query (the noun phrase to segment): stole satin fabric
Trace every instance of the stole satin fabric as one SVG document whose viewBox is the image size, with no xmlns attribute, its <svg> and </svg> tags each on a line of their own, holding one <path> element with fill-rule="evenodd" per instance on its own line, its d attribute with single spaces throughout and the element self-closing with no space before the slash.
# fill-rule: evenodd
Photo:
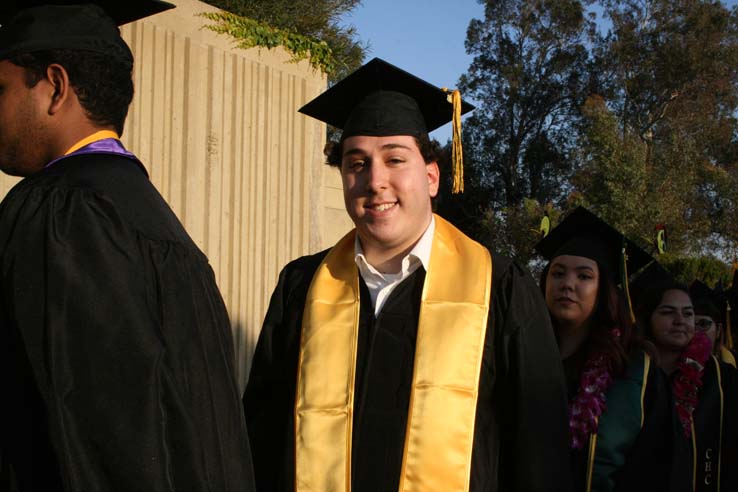
<svg viewBox="0 0 738 492">
<path fill-rule="evenodd" d="M 468 238 L 439 216 L 435 216 L 436 226 L 430 261 L 422 296 L 408 421 L 399 490 L 403 492 L 468 492 L 479 378 L 492 288 L 492 260 L 486 248 Z M 351 492 L 351 446 L 355 372 L 359 313 L 359 290 L 358 271 L 354 261 L 355 231 L 351 231 L 330 251 L 316 272 L 307 295 L 302 328 L 295 411 L 295 475 L 297 492 Z"/>
</svg>

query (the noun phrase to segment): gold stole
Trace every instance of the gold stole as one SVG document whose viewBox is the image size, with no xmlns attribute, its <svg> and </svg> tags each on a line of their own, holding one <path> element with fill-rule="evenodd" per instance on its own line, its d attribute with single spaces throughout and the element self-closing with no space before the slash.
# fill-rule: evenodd
<svg viewBox="0 0 738 492">
<path fill-rule="evenodd" d="M 444 219 L 435 216 L 436 226 L 429 266 L 422 293 L 410 404 L 399 490 L 403 492 L 463 492 L 469 490 L 469 483 L 479 378 L 492 288 L 492 260 L 487 249 L 464 235 Z M 351 456 L 354 385 L 360 304 L 358 271 L 354 261 L 355 230 L 339 241 L 328 254 L 315 273 L 307 295 L 303 317 L 295 409 L 295 470 L 296 492 L 351 492 Z"/>
</svg>

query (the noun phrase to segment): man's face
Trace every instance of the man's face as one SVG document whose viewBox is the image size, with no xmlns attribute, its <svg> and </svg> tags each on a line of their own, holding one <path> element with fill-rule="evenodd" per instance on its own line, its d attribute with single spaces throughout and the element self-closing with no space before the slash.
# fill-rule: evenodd
<svg viewBox="0 0 738 492">
<path fill-rule="evenodd" d="M 348 212 L 355 225 L 365 251 L 372 249 L 395 253 L 410 249 L 428 227 L 432 213 L 430 198 L 437 195 L 439 183 L 439 171 L 437 163 L 425 164 L 414 136 L 390 136 L 386 137 L 354 136 L 345 139 L 343 143 L 343 155 L 341 168 L 345 205 Z"/>
<path fill-rule="evenodd" d="M 43 147 L 44 135 L 42 115 L 42 99 L 41 82 L 33 88 L 27 87 L 25 81 L 25 70 L 6 60 L 1 60 L 0 65 L 0 170 L 8 174 L 20 176 L 25 176 L 37 171 L 45 165 Z"/>
</svg>

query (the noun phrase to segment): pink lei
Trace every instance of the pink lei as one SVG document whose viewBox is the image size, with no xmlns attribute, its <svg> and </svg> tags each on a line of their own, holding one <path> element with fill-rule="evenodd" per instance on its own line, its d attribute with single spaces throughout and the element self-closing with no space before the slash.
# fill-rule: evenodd
<svg viewBox="0 0 738 492">
<path fill-rule="evenodd" d="M 675 406 L 679 419 L 682 425 L 685 437 L 690 438 L 691 432 L 693 413 L 698 401 L 698 393 L 701 386 L 705 365 L 711 353 L 711 342 L 704 332 L 698 330 L 681 354 L 672 386 L 674 394 Z"/>
<path fill-rule="evenodd" d="M 569 425 L 571 440 L 570 446 L 575 449 L 581 449 L 588 440 L 590 435 L 597 432 L 599 416 L 606 410 L 606 392 L 613 381 L 610 365 L 606 354 L 599 352 L 594 352 L 587 358 L 580 380 L 579 390 L 569 405 Z M 619 339 L 621 332 L 617 329 L 613 329 L 611 333 L 615 339 Z"/>
</svg>

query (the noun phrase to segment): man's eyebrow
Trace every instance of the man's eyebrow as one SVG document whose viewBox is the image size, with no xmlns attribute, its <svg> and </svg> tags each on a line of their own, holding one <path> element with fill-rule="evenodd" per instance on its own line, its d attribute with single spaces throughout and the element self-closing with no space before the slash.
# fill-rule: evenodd
<svg viewBox="0 0 738 492">
<path fill-rule="evenodd" d="M 351 148 L 343 152 L 343 156 L 352 155 L 365 155 L 366 153 L 363 149 L 359 148 Z"/>
<path fill-rule="evenodd" d="M 407 149 L 408 150 L 412 150 L 412 148 L 406 145 L 401 144 L 397 143 L 389 143 L 382 146 L 382 149 L 385 150 L 399 148 Z"/>
<path fill-rule="evenodd" d="M 398 148 L 409 150 L 413 149 L 409 146 L 398 143 L 387 143 L 380 148 L 383 150 L 390 150 Z M 366 151 L 359 147 L 355 147 L 347 149 L 343 152 L 343 156 L 352 155 L 366 155 Z"/>
</svg>

